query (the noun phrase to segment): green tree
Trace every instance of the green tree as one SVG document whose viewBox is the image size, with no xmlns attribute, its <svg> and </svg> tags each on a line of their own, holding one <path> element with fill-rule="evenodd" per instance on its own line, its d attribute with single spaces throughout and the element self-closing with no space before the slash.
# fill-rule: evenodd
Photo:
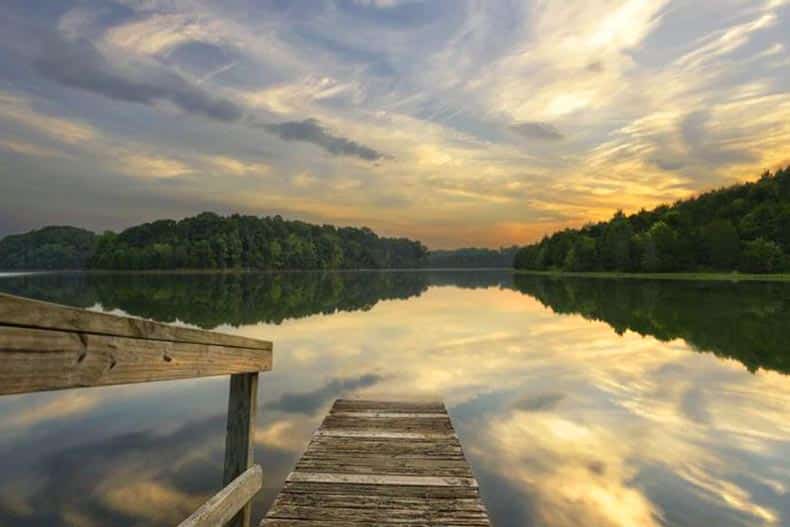
<svg viewBox="0 0 790 527">
<path fill-rule="evenodd" d="M 618 211 L 606 227 L 602 241 L 601 252 L 604 267 L 611 270 L 624 271 L 631 270 L 632 266 L 631 256 L 633 229 L 629 221 L 621 211 Z"/>
<path fill-rule="evenodd" d="M 766 240 L 762 238 L 758 238 L 757 240 L 749 241 L 744 244 L 744 248 L 741 260 L 741 270 L 753 273 L 768 273 L 780 271 L 784 265 L 784 256 L 779 245 L 774 242 Z"/>
<path fill-rule="evenodd" d="M 643 237 L 641 263 L 641 269 L 645 272 L 656 272 L 660 270 L 660 263 L 658 255 L 658 252 L 655 241 L 651 235 L 648 233 Z"/>
<path fill-rule="evenodd" d="M 736 266 L 740 256 L 740 240 L 736 229 L 730 220 L 714 220 L 703 229 L 703 239 L 708 263 L 714 268 L 723 270 L 732 269 Z"/>
<path fill-rule="evenodd" d="M 677 234 L 668 224 L 663 221 L 659 221 L 652 225 L 648 233 L 649 237 L 655 245 L 656 259 L 658 263 L 658 270 L 663 271 L 672 271 L 676 270 L 675 248 L 677 240 Z"/>
</svg>

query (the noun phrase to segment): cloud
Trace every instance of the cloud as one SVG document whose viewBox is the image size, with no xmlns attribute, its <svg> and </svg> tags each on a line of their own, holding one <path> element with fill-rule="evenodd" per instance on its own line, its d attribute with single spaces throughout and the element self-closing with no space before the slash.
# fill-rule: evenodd
<svg viewBox="0 0 790 527">
<path fill-rule="evenodd" d="M 27 99 L 19 97 L 0 91 L 0 119 L 12 120 L 21 125 L 36 132 L 50 137 L 64 143 L 71 144 L 90 142 L 96 138 L 97 132 L 92 126 L 82 123 L 63 118 L 54 117 L 35 111 Z"/>
<path fill-rule="evenodd" d="M 173 487 L 166 483 L 155 481 L 140 480 L 127 482 L 122 486 L 110 486 L 101 497 L 104 503 L 109 509 L 140 520 L 146 520 L 152 523 L 159 523 L 166 524 L 188 516 L 203 503 L 207 496 L 190 494 Z"/>
<path fill-rule="evenodd" d="M 126 155 L 121 158 L 120 170 L 125 173 L 134 177 L 162 179 L 173 178 L 193 172 L 193 169 L 181 161 L 161 156 L 136 153 L 132 153 Z"/>
<path fill-rule="evenodd" d="M 586 66 L 587 71 L 589 71 L 595 73 L 600 73 L 604 71 L 604 66 L 602 62 L 600 61 L 593 61 Z"/>
<path fill-rule="evenodd" d="M 534 412 L 550 410 L 554 409 L 565 397 L 565 394 L 561 393 L 546 393 L 534 396 L 525 398 L 515 403 L 514 407 L 520 410 L 528 412 Z"/>
<path fill-rule="evenodd" d="M 265 163 L 258 163 L 248 162 L 227 156 L 211 156 L 206 158 L 206 161 L 213 169 L 218 170 L 226 174 L 237 175 L 241 176 L 246 175 L 262 175 L 269 172 L 270 166 Z"/>
<path fill-rule="evenodd" d="M 756 155 L 748 150 L 730 146 L 718 138 L 714 136 L 710 128 L 711 114 L 709 110 L 700 110 L 688 114 L 680 124 L 680 132 L 688 150 L 688 158 L 699 160 L 707 164 L 715 166 L 734 164 L 757 161 Z"/>
<path fill-rule="evenodd" d="M 564 135 L 554 126 L 548 123 L 536 122 L 523 122 L 521 123 L 513 125 L 509 128 L 518 134 L 531 139 L 536 139 L 546 141 L 559 141 L 564 139 Z"/>
<path fill-rule="evenodd" d="M 676 60 L 678 66 L 686 68 L 699 68 L 720 56 L 731 53 L 748 43 L 752 33 L 771 27 L 779 21 L 776 14 L 769 12 L 750 22 L 733 26 L 706 36 L 702 40 L 704 44 Z"/>
<path fill-rule="evenodd" d="M 20 428 L 29 428 L 46 421 L 73 418 L 79 414 L 85 413 L 94 408 L 100 401 L 99 399 L 80 391 L 70 391 L 53 398 L 49 397 L 43 401 L 28 408 L 23 408 L 20 412 L 6 416 L 3 418 L 9 429 Z"/>
<path fill-rule="evenodd" d="M 133 51 L 138 54 L 153 55 L 168 52 L 185 43 L 194 42 L 206 42 L 218 44 L 223 43 L 223 39 L 219 36 L 221 28 L 217 24 L 194 15 L 165 13 L 153 15 L 147 18 L 111 28 L 106 35 L 107 41 L 118 47 Z"/>
<path fill-rule="evenodd" d="M 0 149 L 4 149 L 19 154 L 34 157 L 50 158 L 53 157 L 62 157 L 66 156 L 62 152 L 41 146 L 19 141 L 7 139 L 0 139 Z"/>
<path fill-rule="evenodd" d="M 386 157 L 383 153 L 344 137 L 333 135 L 315 119 L 308 119 L 301 121 L 291 121 L 274 124 L 265 124 L 264 128 L 285 141 L 296 141 L 312 143 L 322 148 L 331 154 L 337 156 L 347 156 L 356 157 L 368 161 L 376 161 Z"/>
<path fill-rule="evenodd" d="M 67 39 L 57 35 L 51 35 L 43 41 L 41 54 L 33 64 L 42 75 L 63 85 L 99 94 L 112 99 L 149 105 L 164 101 L 169 102 L 185 112 L 200 115 L 217 121 L 228 122 L 238 121 L 244 114 L 243 107 L 224 97 L 215 95 L 201 86 L 188 80 L 177 72 L 166 69 L 153 63 L 111 61 L 87 39 Z"/>
<path fill-rule="evenodd" d="M 368 373 L 356 378 L 336 378 L 331 380 L 325 385 L 313 391 L 297 393 L 284 393 L 279 400 L 272 403 L 269 407 L 276 410 L 293 413 L 313 414 L 330 400 L 348 392 L 352 392 L 361 388 L 366 388 L 377 384 L 384 379 L 379 375 Z"/>
</svg>

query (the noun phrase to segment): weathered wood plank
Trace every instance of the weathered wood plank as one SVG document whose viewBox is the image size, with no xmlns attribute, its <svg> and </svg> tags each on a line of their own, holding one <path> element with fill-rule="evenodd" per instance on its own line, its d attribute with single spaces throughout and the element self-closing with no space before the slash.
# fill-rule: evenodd
<svg viewBox="0 0 790 527">
<path fill-rule="evenodd" d="M 265 527 L 364 527 L 377 525 L 472 526 L 486 527 L 490 525 L 487 512 L 480 500 L 477 482 L 473 475 L 443 404 L 432 402 L 343 401 L 339 399 L 322 423 L 262 523 Z"/>
<path fill-rule="evenodd" d="M 239 336 L 174 326 L 137 318 L 119 316 L 49 303 L 0 293 L 0 326 L 17 326 L 41 329 L 51 329 L 70 332 L 87 333 L 150 340 L 158 340 L 264 350 L 272 350 L 272 342 Z"/>
<path fill-rule="evenodd" d="M 443 418 L 447 419 L 446 414 L 436 413 L 420 413 L 398 412 L 389 412 L 373 410 L 355 411 L 335 411 L 331 412 L 331 415 L 337 417 L 350 417 L 373 418 L 428 418 L 430 419 Z"/>
<path fill-rule="evenodd" d="M 390 522 L 385 518 L 372 521 L 356 521 L 352 518 L 348 518 L 343 520 L 322 520 L 318 521 L 310 519 L 291 519 L 267 518 L 260 524 L 264 527 L 376 527 L 383 524 L 404 525 L 411 527 L 490 527 L 489 520 L 470 520 L 460 519 L 456 521 L 451 521 L 437 522 L 428 520 L 424 521 Z"/>
<path fill-rule="evenodd" d="M 253 464 L 255 419 L 257 411 L 258 379 L 258 373 L 232 374 L 230 381 L 229 398 L 227 418 L 224 474 L 223 478 L 226 485 Z M 249 527 L 251 519 L 251 506 L 247 505 L 233 518 L 227 527 Z"/>
<path fill-rule="evenodd" d="M 455 437 L 455 434 L 451 432 L 399 432 L 401 431 L 391 432 L 385 431 L 378 429 L 365 429 L 357 430 L 351 429 L 347 430 L 343 429 L 326 429 L 317 431 L 314 435 L 327 437 L 370 438 L 395 439 L 431 439 L 444 438 L 451 439 Z"/>
<path fill-rule="evenodd" d="M 0 326 L 0 395 L 72 388 L 170 380 L 270 370 L 272 366 L 272 350 L 234 348 L 205 344 L 184 343 L 15 327 Z"/>
<path fill-rule="evenodd" d="M 435 418 L 401 418 L 379 417 L 345 417 L 331 414 L 325 418 L 322 428 L 326 430 L 353 429 L 381 429 L 390 432 L 433 432 L 448 433 L 452 431 L 451 422 L 447 416 Z"/>
<path fill-rule="evenodd" d="M 405 496 L 382 496 L 368 492 L 363 498 L 361 494 L 308 494 L 290 493 L 284 492 L 278 502 L 278 506 L 287 506 L 310 507 L 322 506 L 332 508 L 366 508 L 398 510 L 405 509 L 424 511 L 452 511 L 456 510 L 485 512 L 485 508 L 477 498 L 459 498 L 449 499 L 445 497 Z M 334 492 L 342 491 L 334 486 Z M 276 508 L 270 511 L 274 516 Z"/>
<path fill-rule="evenodd" d="M 301 459 L 296 466 L 296 472 L 342 472 L 346 474 L 366 474 L 375 473 L 381 475 L 429 475 L 447 477 L 455 477 L 472 478 L 472 473 L 464 458 L 446 459 L 439 459 L 424 457 L 396 458 L 384 456 L 353 456 L 322 458 L 310 456 Z"/>
<path fill-rule="evenodd" d="M 219 492 L 211 498 L 188 518 L 178 525 L 180 527 L 219 527 L 225 524 L 247 505 L 254 495 L 261 489 L 263 480 L 261 467 L 256 465 L 248 469 L 232 481 Z"/>
<path fill-rule="evenodd" d="M 369 502 L 355 507 L 327 507 L 322 504 L 318 506 L 297 506 L 281 504 L 274 505 L 272 512 L 274 516 L 284 519 L 288 518 L 321 521 L 343 520 L 352 519 L 356 521 L 378 521 L 382 523 L 410 523 L 416 521 L 428 521 L 440 524 L 462 520 L 468 522 L 476 523 L 481 521 L 485 522 L 487 518 L 486 510 L 452 509 L 448 510 L 434 509 L 418 509 L 409 507 L 380 509 L 372 507 L 373 503 Z"/>
<path fill-rule="evenodd" d="M 474 478 L 424 476 L 412 476 L 380 474 L 362 474 L 303 472 L 291 472 L 286 481 L 295 482 L 326 483 L 375 485 L 422 486 L 475 487 L 479 486 Z"/>
<path fill-rule="evenodd" d="M 338 412 L 345 411 L 363 411 L 367 410 L 393 412 L 430 413 L 447 413 L 443 404 L 433 401 L 419 401 L 403 402 L 385 401 L 355 400 L 345 399 L 336 401 L 333 410 Z"/>
<path fill-rule="evenodd" d="M 429 487 L 407 486 L 393 486 L 346 484 L 339 486 L 333 483 L 286 482 L 281 491 L 280 497 L 288 495 L 302 495 L 321 496 L 344 495 L 356 497 L 365 496 L 395 497 L 448 499 L 452 500 L 459 499 L 478 499 L 478 490 L 473 487 Z"/>
</svg>

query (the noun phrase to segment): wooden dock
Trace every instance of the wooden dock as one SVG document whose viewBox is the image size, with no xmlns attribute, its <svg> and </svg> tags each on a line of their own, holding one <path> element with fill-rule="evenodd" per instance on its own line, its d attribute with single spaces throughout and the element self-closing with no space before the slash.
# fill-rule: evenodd
<svg viewBox="0 0 790 527">
<path fill-rule="evenodd" d="M 160 324 L 152 321 L 83 310 L 0 294 L 0 395 L 225 375 L 230 375 L 223 488 L 184 521 L 178 527 L 250 527 L 251 501 L 263 486 L 263 468 L 252 463 L 259 374 L 272 369 L 272 342 Z M 397 402 L 337 400 L 261 524 L 268 527 L 368 527 L 397 524 L 415 526 L 490 526 L 488 516 L 479 496 L 478 487 L 442 402 Z"/>
<path fill-rule="evenodd" d="M 439 402 L 394 402 L 351 400 L 337 400 L 282 489 L 262 523 L 261 527 L 356 527 L 394 524 L 416 526 L 491 526 L 487 512 L 480 499 L 478 487 L 443 403 Z"/>
</svg>

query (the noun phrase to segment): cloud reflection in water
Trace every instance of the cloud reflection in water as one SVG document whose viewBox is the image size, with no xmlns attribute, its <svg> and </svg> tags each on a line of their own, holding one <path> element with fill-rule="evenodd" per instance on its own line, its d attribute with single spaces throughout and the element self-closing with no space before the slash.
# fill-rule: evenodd
<svg viewBox="0 0 790 527">
<path fill-rule="evenodd" d="M 265 490 L 255 504 L 259 516 L 270 503 L 334 398 L 348 395 L 390 397 L 409 395 L 442 396 L 448 405 L 496 525 L 594 525 L 618 527 L 634 525 L 782 525 L 790 516 L 786 490 L 790 481 L 790 386 L 782 372 L 759 368 L 752 374 L 740 361 L 701 352 L 679 338 L 642 336 L 627 328 L 618 335 L 610 319 L 592 320 L 588 313 L 595 299 L 584 286 L 572 290 L 585 315 L 558 315 L 546 292 L 557 284 L 538 282 L 516 287 L 507 273 L 442 275 L 428 273 L 388 278 L 331 278 L 332 289 L 280 279 L 279 290 L 299 294 L 298 316 L 287 317 L 282 305 L 276 320 L 221 329 L 276 341 L 276 370 L 264 375 L 255 452 L 265 469 Z M 0 525 L 172 525 L 220 487 L 226 393 L 224 378 L 10 397 L 0 400 Z M 125 278 L 125 296 L 101 299 L 116 309 L 140 305 L 145 282 L 168 291 L 165 278 L 144 282 Z M 174 291 L 197 290 L 215 278 L 173 278 Z M 789 313 L 771 297 L 775 310 L 762 323 L 767 327 Z M 361 291 L 375 291 L 360 310 L 352 308 Z M 611 299 L 646 310 L 646 301 L 625 301 L 620 293 Z M 705 290 L 711 304 L 729 286 Z M 145 309 L 163 314 L 168 304 L 156 305 L 158 294 Z M 222 311 L 202 312 L 201 319 L 222 321 Z M 248 313 L 258 312 L 254 296 L 246 296 Z M 781 369 L 783 357 L 770 356 L 765 363 Z M 714 350 L 738 358 L 741 347 Z M 309 298 L 321 299 L 320 308 L 309 314 Z M 690 338 L 717 340 L 697 328 Z M 654 312 L 665 313 L 673 306 L 659 303 Z M 667 295 L 669 285 L 659 285 L 659 299 Z M 256 279 L 240 283 L 248 294 Z M 260 295 L 278 280 L 268 277 Z M 336 308 L 321 291 L 332 291 Z M 189 321 L 182 311 L 169 316 Z M 642 288 L 635 282 L 618 288 Z"/>
</svg>

